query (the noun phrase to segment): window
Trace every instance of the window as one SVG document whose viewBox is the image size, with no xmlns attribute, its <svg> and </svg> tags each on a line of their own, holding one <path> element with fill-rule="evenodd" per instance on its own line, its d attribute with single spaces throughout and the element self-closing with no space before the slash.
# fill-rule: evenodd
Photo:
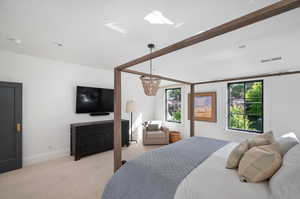
<svg viewBox="0 0 300 199">
<path fill-rule="evenodd" d="M 181 121 L 181 88 L 173 88 L 169 89 L 166 89 L 165 92 L 165 117 L 166 121 L 171 122 L 176 122 L 180 123 Z"/>
<path fill-rule="evenodd" d="M 230 129 L 250 132 L 263 133 L 263 80 L 259 81 L 255 81 L 232 83 L 228 84 L 228 128 Z"/>
</svg>

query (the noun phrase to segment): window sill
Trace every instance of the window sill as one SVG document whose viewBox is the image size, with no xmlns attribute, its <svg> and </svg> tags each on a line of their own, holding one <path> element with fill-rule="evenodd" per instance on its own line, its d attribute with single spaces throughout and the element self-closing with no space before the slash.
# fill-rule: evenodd
<svg viewBox="0 0 300 199">
<path fill-rule="evenodd" d="M 165 122 L 170 123 L 182 124 L 182 122 L 175 121 L 171 121 L 165 120 Z"/>
<path fill-rule="evenodd" d="M 225 132 L 232 133 L 234 133 L 247 134 L 251 135 L 255 134 L 256 135 L 263 134 L 263 132 L 248 131 L 237 130 L 225 128 Z"/>
</svg>

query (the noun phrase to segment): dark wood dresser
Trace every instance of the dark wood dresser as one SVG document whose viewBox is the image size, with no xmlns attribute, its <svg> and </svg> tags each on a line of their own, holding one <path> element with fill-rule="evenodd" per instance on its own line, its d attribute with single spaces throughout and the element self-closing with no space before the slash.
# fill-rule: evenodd
<svg viewBox="0 0 300 199">
<path fill-rule="evenodd" d="M 70 148 L 71 156 L 74 156 L 74 160 L 78 160 L 82 157 L 102 152 L 113 149 L 113 144 L 114 120 L 108 120 L 106 121 L 89 122 L 83 123 L 77 123 L 71 124 L 71 135 L 70 141 L 71 139 Z M 129 146 L 129 120 L 122 120 L 122 146 Z"/>
</svg>

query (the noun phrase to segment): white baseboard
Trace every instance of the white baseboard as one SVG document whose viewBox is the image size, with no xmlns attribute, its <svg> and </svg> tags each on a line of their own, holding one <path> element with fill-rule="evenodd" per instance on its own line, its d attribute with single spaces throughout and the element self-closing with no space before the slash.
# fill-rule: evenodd
<svg viewBox="0 0 300 199">
<path fill-rule="evenodd" d="M 33 165 L 34 164 L 43 162 L 54 159 L 61 157 L 68 156 L 70 153 L 69 149 L 64 149 L 66 150 L 61 150 L 53 151 L 48 153 L 44 153 L 29 157 L 24 157 L 23 160 L 23 166 Z"/>
</svg>

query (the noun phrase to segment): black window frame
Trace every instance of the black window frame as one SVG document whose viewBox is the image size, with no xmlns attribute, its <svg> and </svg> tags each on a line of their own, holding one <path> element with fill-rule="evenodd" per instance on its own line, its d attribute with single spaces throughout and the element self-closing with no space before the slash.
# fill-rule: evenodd
<svg viewBox="0 0 300 199">
<path fill-rule="evenodd" d="M 227 120 L 227 129 L 230 130 L 239 131 L 244 132 L 261 134 L 264 133 L 264 80 L 250 80 L 252 81 L 248 81 L 232 82 L 227 84 Z M 244 93 L 245 91 L 246 83 L 252 83 L 255 82 L 261 82 L 262 86 L 262 101 L 261 99 L 262 107 L 262 117 L 261 115 L 262 121 L 262 129 L 261 131 L 249 130 L 234 128 L 230 128 L 230 113 L 231 115 L 230 108 L 231 101 L 230 96 L 230 86 L 234 84 L 243 84 L 244 86 Z M 245 93 L 244 94 L 244 99 L 243 97 L 244 103 L 245 101 L 246 103 Z M 244 110 L 246 110 L 245 108 L 245 102 L 244 104 Z M 242 115 L 246 115 L 248 114 L 244 114 Z"/>
<path fill-rule="evenodd" d="M 182 123 L 182 89 L 181 87 L 178 87 L 174 88 L 166 88 L 165 91 L 165 121 L 175 123 Z M 180 121 L 172 120 L 168 120 L 168 98 L 167 100 L 168 95 L 167 94 L 168 90 L 174 90 L 176 89 L 180 89 L 181 96 L 180 100 L 181 112 L 181 119 Z"/>
</svg>

